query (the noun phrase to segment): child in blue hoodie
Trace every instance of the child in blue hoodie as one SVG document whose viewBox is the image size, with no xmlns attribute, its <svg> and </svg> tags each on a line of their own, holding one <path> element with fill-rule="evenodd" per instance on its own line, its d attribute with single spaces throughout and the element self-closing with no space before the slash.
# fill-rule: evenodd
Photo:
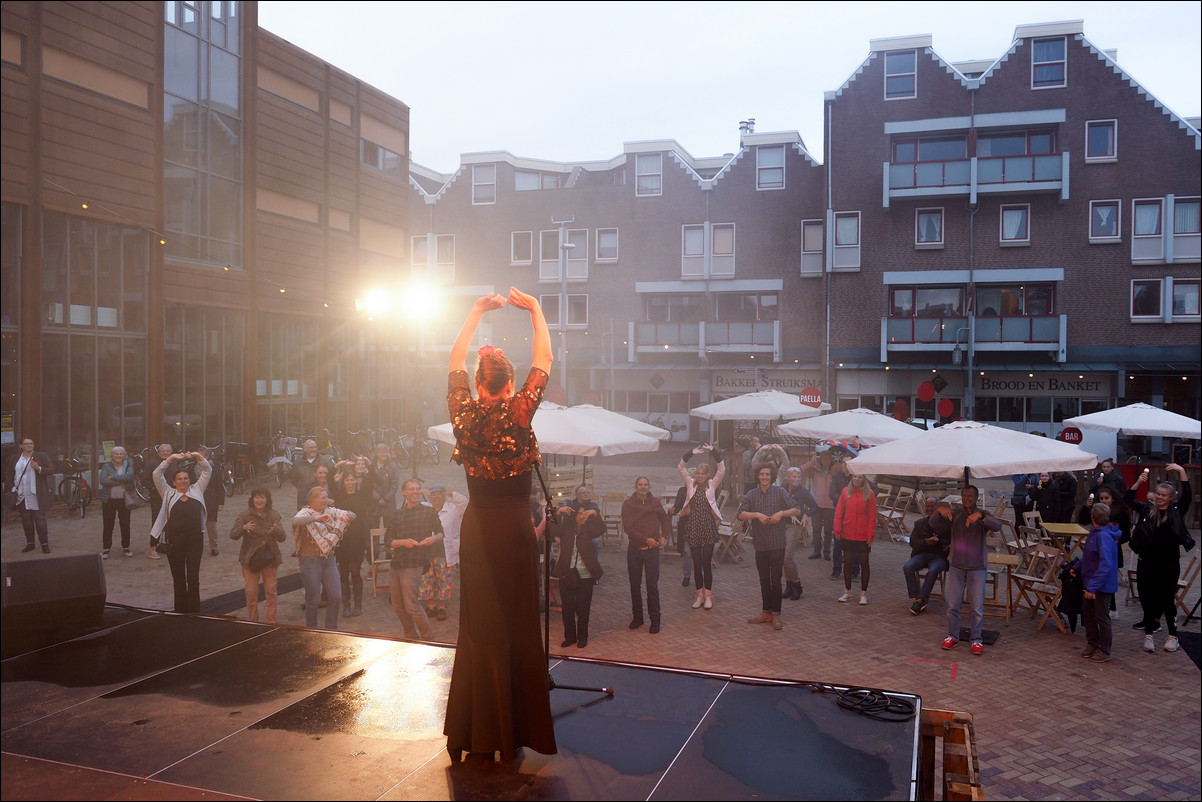
<svg viewBox="0 0 1202 802">
<path fill-rule="evenodd" d="M 1083 546 L 1082 555 L 1077 562 L 1077 571 L 1082 577 L 1084 592 L 1082 611 L 1088 645 L 1081 656 L 1100 663 L 1111 660 L 1112 632 L 1109 609 L 1118 585 L 1117 566 L 1120 531 L 1118 525 L 1109 522 L 1110 509 L 1106 504 L 1095 503 L 1091 510 L 1092 527 Z"/>
</svg>

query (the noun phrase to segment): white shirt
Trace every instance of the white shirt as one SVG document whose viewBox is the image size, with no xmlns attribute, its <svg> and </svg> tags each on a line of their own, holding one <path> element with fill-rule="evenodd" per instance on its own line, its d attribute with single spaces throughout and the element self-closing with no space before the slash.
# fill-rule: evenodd
<svg viewBox="0 0 1202 802">
<path fill-rule="evenodd" d="M 459 563 L 460 537 L 462 521 L 470 499 L 456 491 L 447 491 L 446 499 L 438 514 L 444 530 L 444 537 L 443 542 L 446 555 L 446 562 L 448 567 L 453 567 Z"/>
<path fill-rule="evenodd" d="M 18 494 L 18 500 L 24 502 L 25 510 L 39 510 L 36 484 L 37 474 L 35 470 L 30 464 L 32 457 L 27 458 L 23 455 L 16 461 L 14 477 L 14 486 Z"/>
</svg>

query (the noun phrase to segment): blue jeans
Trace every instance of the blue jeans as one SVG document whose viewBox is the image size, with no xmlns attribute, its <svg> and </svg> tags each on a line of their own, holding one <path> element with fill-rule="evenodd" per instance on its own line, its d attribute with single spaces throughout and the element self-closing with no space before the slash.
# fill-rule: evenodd
<svg viewBox="0 0 1202 802">
<path fill-rule="evenodd" d="M 961 569 L 949 565 L 946 578 L 948 630 L 948 635 L 958 640 L 960 636 L 961 606 L 966 597 L 970 605 L 970 642 L 981 642 L 983 624 L 985 584 L 987 573 L 986 569 Z"/>
<path fill-rule="evenodd" d="M 928 602 L 934 585 L 940 574 L 948 568 L 948 563 L 942 556 L 934 553 L 927 552 L 913 555 L 903 566 L 903 571 L 907 586 L 908 597 L 912 599 L 920 599 L 924 602 Z M 923 568 L 927 568 L 927 573 L 920 590 L 916 573 Z"/>
<path fill-rule="evenodd" d="M 319 605 L 324 587 L 328 603 L 325 616 L 325 629 L 337 631 L 338 627 L 341 602 L 341 582 L 335 555 L 332 551 L 327 557 L 303 556 L 299 558 L 299 566 L 305 593 L 305 611 L 306 627 L 317 628 Z"/>
</svg>

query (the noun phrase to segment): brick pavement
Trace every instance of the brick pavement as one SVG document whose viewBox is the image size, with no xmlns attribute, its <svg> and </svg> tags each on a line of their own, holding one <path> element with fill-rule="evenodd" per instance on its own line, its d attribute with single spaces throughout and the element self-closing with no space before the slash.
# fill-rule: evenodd
<svg viewBox="0 0 1202 802">
<path fill-rule="evenodd" d="M 809 680 L 914 693 L 928 706 L 973 713 L 985 794 L 989 799 L 1202 799 L 1202 690 L 1198 669 L 1184 652 L 1142 652 L 1142 635 L 1129 627 L 1140 617 L 1138 607 L 1119 604 L 1113 661 L 1098 666 L 1077 657 L 1084 645 L 1083 628 L 1064 636 L 1050 623 L 1042 632 L 1024 615 L 1005 623 L 988 617 L 985 627 L 1001 632 L 996 645 L 977 658 L 963 645 L 950 652 L 939 648 L 945 629 L 944 605 L 936 599 L 922 616 L 910 616 L 900 566 L 909 555 L 908 546 L 878 541 L 873 550 L 869 606 L 837 604 L 842 582 L 829 580 L 830 562 L 799 560 L 805 591 L 800 602 L 784 601 L 783 631 L 745 623 L 760 607 L 752 550 L 741 563 L 724 563 L 715 568 L 714 610 L 692 610 L 693 587 L 680 587 L 680 557 L 665 554 L 660 584 L 664 610 L 661 634 L 628 630 L 630 605 L 624 546 L 604 545 L 601 560 L 607 574 L 594 595 L 590 644 L 585 650 L 557 648 L 562 625 L 553 611 L 551 621 L 552 653 L 742 675 Z M 146 559 L 149 511 L 134 512 L 134 559 L 114 556 L 104 564 L 109 602 L 150 609 L 170 609 L 173 590 L 166 562 Z M 637 474 L 649 475 L 654 493 L 673 490 L 679 484 L 669 453 L 593 460 L 597 490 L 629 490 Z M 202 598 L 211 598 L 243 587 L 234 544 L 225 537 L 246 496 L 231 497 L 219 522 L 221 556 L 203 558 L 201 577 Z M 84 520 L 51 515 L 50 538 L 55 554 L 88 552 L 100 548 L 100 509 L 93 504 Z M 383 590 L 373 598 L 367 591 L 363 616 L 343 622 L 347 629 L 370 635 L 399 637 L 400 629 Z M 0 553 L 5 561 L 40 556 L 19 554 L 24 539 L 18 522 L 4 522 Z M 444 465 L 423 467 L 423 478 L 463 489 L 461 468 Z M 300 592 L 281 596 L 280 624 L 303 625 Z M 454 598 L 447 622 L 433 622 L 434 639 L 453 644 L 457 625 Z M 274 494 L 277 508 L 287 517 L 295 511 L 288 485 Z M 295 572 L 295 562 L 286 561 L 281 574 Z M 1184 631 L 1199 632 L 1197 620 Z"/>
</svg>

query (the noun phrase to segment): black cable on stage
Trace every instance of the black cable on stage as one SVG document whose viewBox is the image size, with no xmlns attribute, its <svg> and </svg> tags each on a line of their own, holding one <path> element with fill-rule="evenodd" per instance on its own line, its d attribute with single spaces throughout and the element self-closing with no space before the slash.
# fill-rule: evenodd
<svg viewBox="0 0 1202 802">
<path fill-rule="evenodd" d="M 869 689 L 848 689 L 840 691 L 833 686 L 814 683 L 810 688 L 817 693 L 836 692 L 838 705 L 843 708 L 880 721 L 908 721 L 916 716 L 916 706 L 910 701 L 892 696 L 880 691 Z"/>
</svg>

